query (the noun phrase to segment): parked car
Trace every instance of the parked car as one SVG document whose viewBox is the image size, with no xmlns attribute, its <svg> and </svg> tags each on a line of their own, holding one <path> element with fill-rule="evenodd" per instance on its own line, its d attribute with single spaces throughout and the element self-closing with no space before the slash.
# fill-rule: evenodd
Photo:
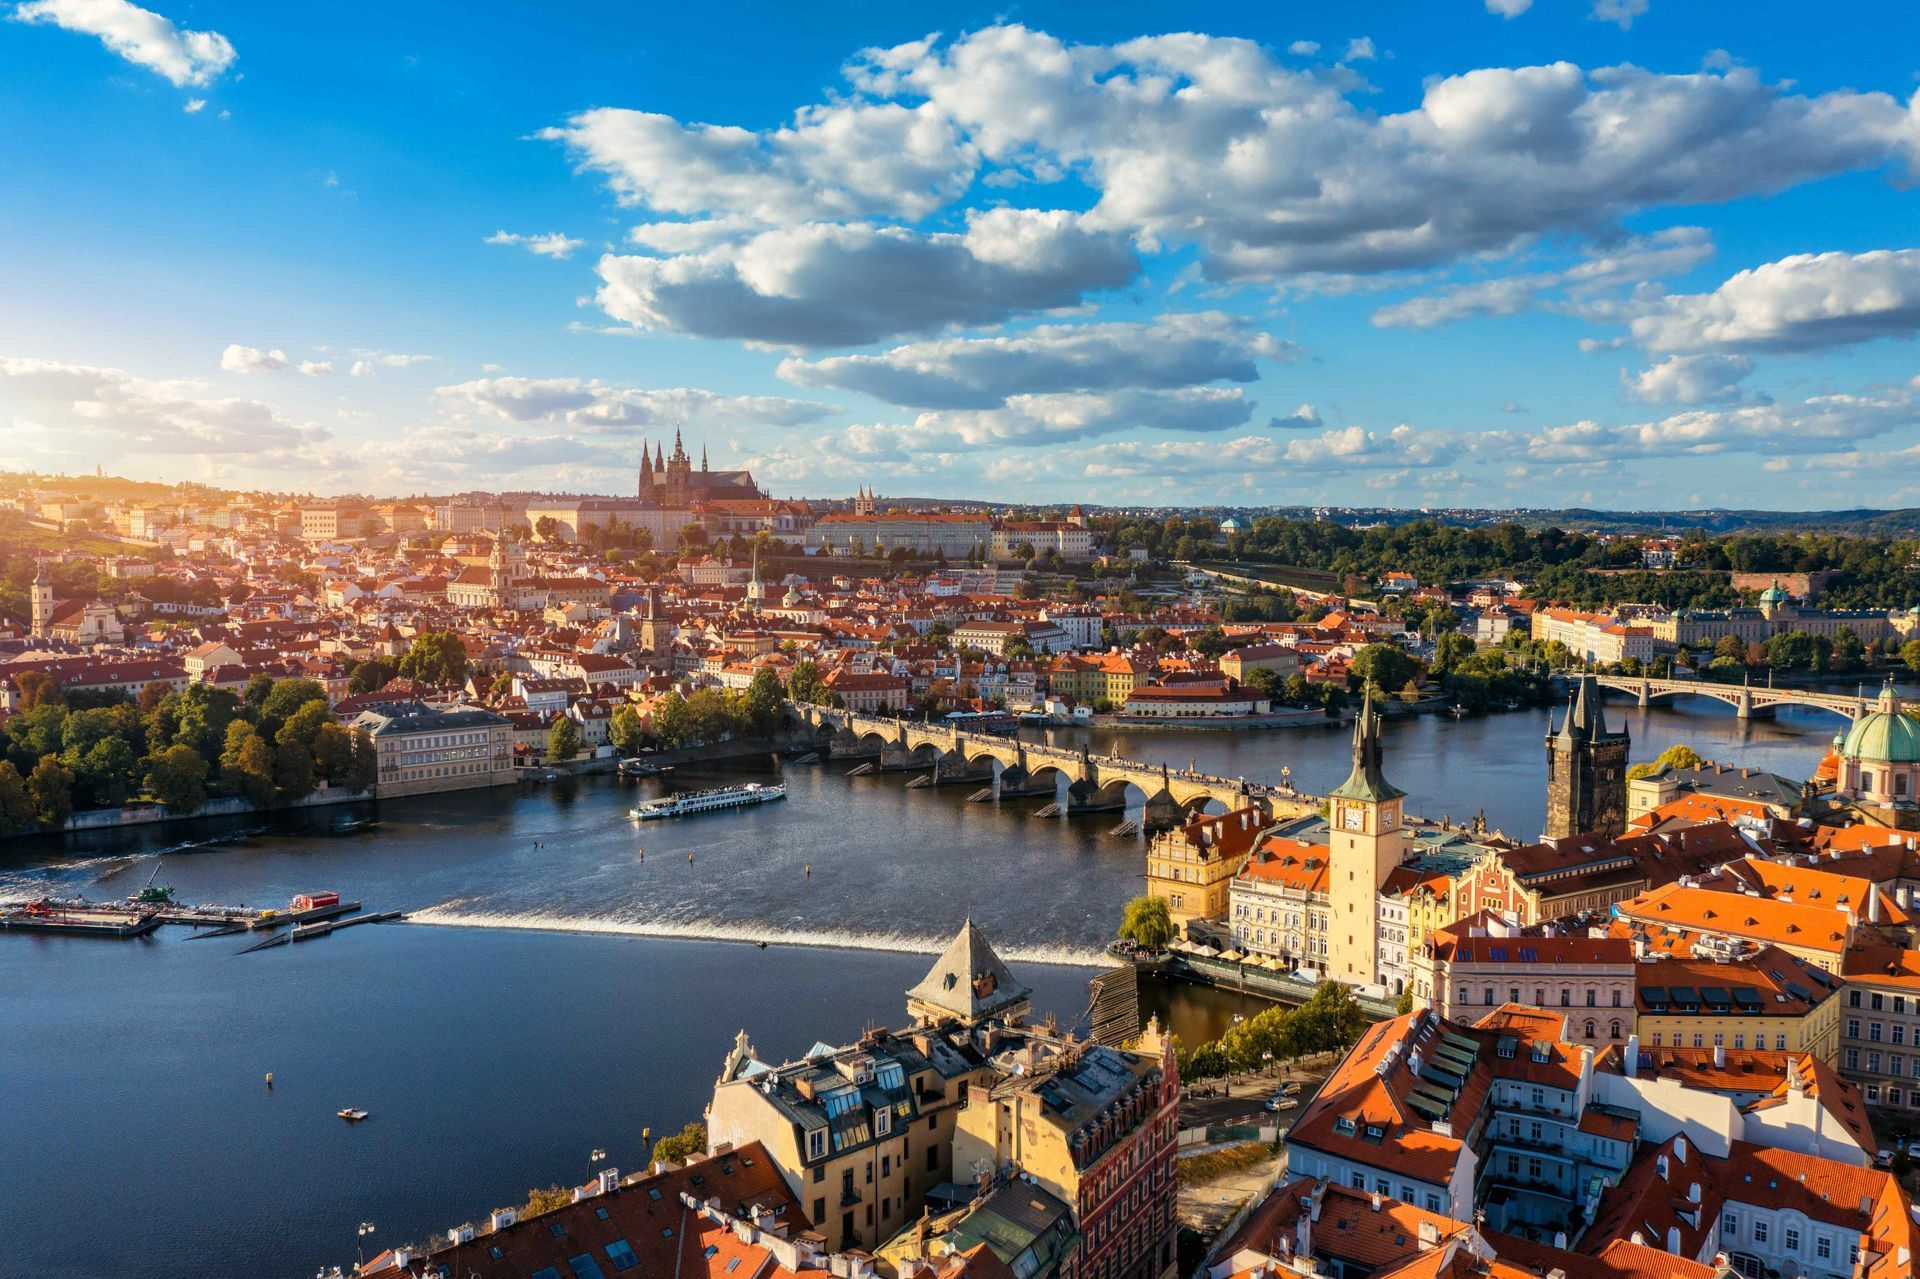
<svg viewBox="0 0 1920 1279">
<path fill-rule="evenodd" d="M 1274 1095 L 1264 1105 L 1264 1109 L 1269 1112 L 1278 1112 L 1296 1107 L 1298 1103 L 1295 1099 L 1282 1095 Z"/>
</svg>

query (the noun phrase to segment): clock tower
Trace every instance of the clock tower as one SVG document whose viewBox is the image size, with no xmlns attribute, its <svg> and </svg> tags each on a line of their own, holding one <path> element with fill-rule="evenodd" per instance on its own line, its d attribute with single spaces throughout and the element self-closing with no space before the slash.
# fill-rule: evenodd
<svg viewBox="0 0 1920 1279">
<path fill-rule="evenodd" d="M 1388 876 L 1405 859 L 1407 847 L 1402 808 L 1404 793 L 1386 781 L 1383 774 L 1379 716 L 1373 711 L 1370 687 L 1354 727 L 1351 775 L 1329 795 L 1329 865 L 1328 976 L 1351 985 L 1370 985 L 1378 981 L 1378 895 Z"/>
</svg>

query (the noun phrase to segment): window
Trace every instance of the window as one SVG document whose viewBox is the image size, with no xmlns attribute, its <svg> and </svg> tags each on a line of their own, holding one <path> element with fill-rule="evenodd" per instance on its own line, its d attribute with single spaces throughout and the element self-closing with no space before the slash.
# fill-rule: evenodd
<svg viewBox="0 0 1920 1279">
<path fill-rule="evenodd" d="M 610 1216 L 609 1210 L 604 1207 L 600 1207 L 596 1209 L 596 1215 L 599 1220 L 604 1221 L 608 1220 Z"/>
<path fill-rule="evenodd" d="M 808 1158 L 813 1159 L 819 1159 L 825 1156 L 825 1140 L 826 1134 L 824 1129 L 815 1129 L 808 1132 Z"/>
<path fill-rule="evenodd" d="M 1785 1251 L 1798 1254 L 1801 1248 L 1801 1234 L 1797 1228 L 1789 1226 L 1783 1229 L 1783 1239 Z"/>
<path fill-rule="evenodd" d="M 890 1107 L 882 1107 L 875 1111 L 875 1135 L 881 1137 L 889 1136 L 891 1130 L 891 1121 L 892 1115 Z"/>
<path fill-rule="evenodd" d="M 564 1225 L 556 1222 L 549 1225 L 551 1235 L 556 1238 L 563 1237 L 566 1233 Z"/>
<path fill-rule="evenodd" d="M 1846 1037 L 1856 1039 L 1860 1037 L 1860 1020 L 1856 1018 L 1849 1018 L 1846 1022 Z"/>
<path fill-rule="evenodd" d="M 605 1279 L 604 1272 L 589 1254 L 582 1254 L 570 1258 L 568 1264 L 576 1279 Z"/>
<path fill-rule="evenodd" d="M 557 1269 L 553 1267 L 547 1267 L 533 1273 L 530 1279 L 559 1279 L 559 1275 Z"/>
<path fill-rule="evenodd" d="M 1862 992 L 1856 989 L 1849 992 L 1849 1007 L 1856 1008 L 1861 1007 L 1861 998 Z"/>
<path fill-rule="evenodd" d="M 1882 1023 L 1877 1021 L 1873 1021 L 1868 1024 L 1868 1038 L 1870 1042 L 1877 1042 L 1881 1041 L 1883 1028 Z"/>
<path fill-rule="evenodd" d="M 929 1147 L 926 1152 L 926 1166 L 928 1172 L 937 1171 L 937 1163 L 938 1151 L 937 1147 Z"/>
<path fill-rule="evenodd" d="M 826 1202 L 824 1198 L 816 1198 L 813 1202 L 813 1210 L 810 1218 L 816 1222 L 824 1222 Z"/>
<path fill-rule="evenodd" d="M 1845 1067 L 1850 1071 L 1858 1069 L 1859 1063 L 1859 1050 L 1852 1048 L 1845 1049 Z"/>
<path fill-rule="evenodd" d="M 1775 1051 L 1785 1051 L 1787 1048 L 1787 1036 L 1783 1032 L 1775 1035 Z"/>
<path fill-rule="evenodd" d="M 1586 1006 L 1591 1007 L 1596 1007 L 1597 992 L 1589 988 L 1585 993 Z"/>
<path fill-rule="evenodd" d="M 1751 1238 L 1755 1244 L 1765 1244 L 1768 1240 L 1768 1223 L 1763 1219 L 1756 1219 L 1752 1224 Z"/>
<path fill-rule="evenodd" d="M 1829 1237 L 1823 1234 L 1816 1237 L 1815 1244 L 1815 1252 L 1817 1257 L 1822 1260 L 1829 1260 L 1831 1256 L 1831 1241 Z"/>
<path fill-rule="evenodd" d="M 1737 1237 L 1738 1231 L 1738 1221 L 1737 1214 L 1731 1211 L 1723 1212 L 1721 1227 L 1722 1234 L 1729 1237 Z"/>
</svg>

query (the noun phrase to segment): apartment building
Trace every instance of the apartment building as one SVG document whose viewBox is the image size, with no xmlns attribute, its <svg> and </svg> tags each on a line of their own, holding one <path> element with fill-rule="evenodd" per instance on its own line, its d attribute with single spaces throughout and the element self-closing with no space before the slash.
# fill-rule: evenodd
<svg viewBox="0 0 1920 1279">
<path fill-rule="evenodd" d="M 1501 1005 L 1528 1005 L 1553 1011 L 1566 1018 L 1569 1038 L 1587 1045 L 1623 1044 L 1634 1032 L 1636 966 L 1630 941 L 1620 937 L 1544 934 L 1537 930 L 1523 930 L 1512 917 L 1486 911 L 1431 933 L 1411 962 L 1414 1000 L 1449 1020 L 1469 1020 Z"/>
</svg>

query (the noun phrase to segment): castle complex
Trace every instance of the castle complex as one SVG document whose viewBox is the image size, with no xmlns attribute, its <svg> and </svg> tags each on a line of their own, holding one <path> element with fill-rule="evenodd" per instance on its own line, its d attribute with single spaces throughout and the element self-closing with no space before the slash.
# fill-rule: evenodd
<svg viewBox="0 0 1920 1279">
<path fill-rule="evenodd" d="M 636 495 L 643 505 L 657 509 L 685 509 L 697 503 L 733 501 L 763 502 L 767 495 L 756 486 L 750 473 L 744 470 L 710 471 L 704 446 L 698 471 L 685 451 L 680 432 L 676 430 L 674 451 L 670 457 L 664 456 L 660 445 L 656 442 L 650 459 L 644 443 Z"/>
</svg>

